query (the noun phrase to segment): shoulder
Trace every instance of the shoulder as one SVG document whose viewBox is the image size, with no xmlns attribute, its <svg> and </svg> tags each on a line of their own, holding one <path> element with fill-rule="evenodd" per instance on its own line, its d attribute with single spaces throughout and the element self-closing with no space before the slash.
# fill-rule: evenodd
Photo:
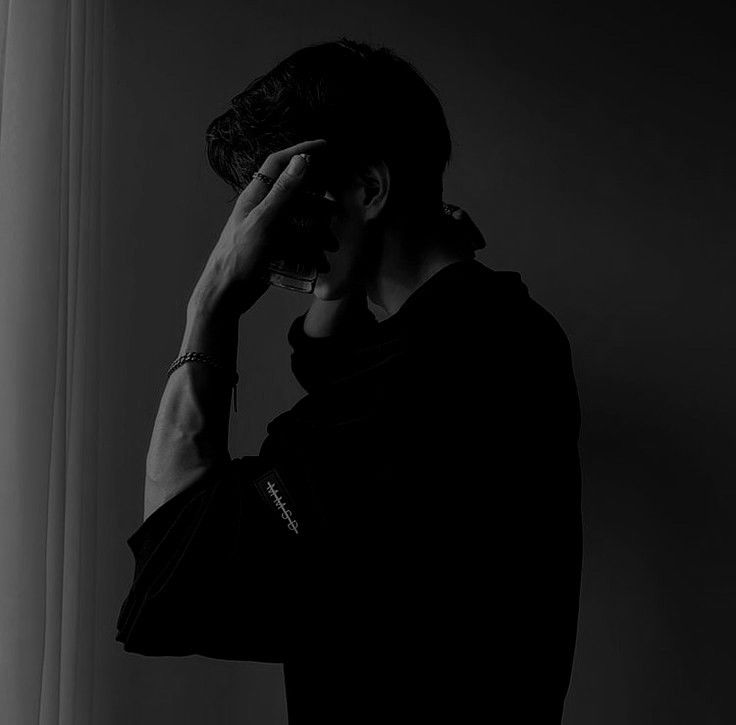
<svg viewBox="0 0 736 725">
<path fill-rule="evenodd" d="M 518 365 L 520 360 L 530 362 L 543 359 L 565 361 L 570 355 L 569 338 L 555 316 L 532 297 L 519 272 L 494 270 L 477 261 L 473 264 L 467 265 L 446 289 L 444 297 L 429 311 L 417 340 L 418 348 L 425 354 L 433 351 L 438 354 L 437 361 L 446 365 L 453 360 L 468 363 L 474 361 L 481 366 Z"/>
<path fill-rule="evenodd" d="M 442 312 L 435 310 L 413 352 L 411 390 L 417 390 L 417 406 L 431 420 L 436 420 L 435 409 L 448 418 L 453 411 L 455 421 L 465 420 L 465 415 L 473 410 L 473 417 L 488 421 L 490 416 L 497 420 L 516 421 L 534 418 L 541 427 L 559 415 L 577 426 L 579 418 L 579 403 L 568 337 L 560 323 L 552 313 L 531 297 L 518 272 L 496 272 L 484 267 L 467 280 L 467 287 L 458 286 L 453 297 L 445 301 Z"/>
</svg>

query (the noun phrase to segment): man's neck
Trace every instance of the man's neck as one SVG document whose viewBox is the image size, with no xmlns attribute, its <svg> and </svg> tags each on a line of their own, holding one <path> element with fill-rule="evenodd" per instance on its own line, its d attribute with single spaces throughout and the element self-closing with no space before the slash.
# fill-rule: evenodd
<svg viewBox="0 0 736 725">
<path fill-rule="evenodd" d="M 376 305 L 382 308 L 388 316 L 394 315 L 410 295 L 431 277 L 452 262 L 474 258 L 474 254 L 464 249 L 453 246 L 449 240 L 441 239 L 435 235 L 430 235 L 423 245 L 409 244 L 396 234 L 387 233 L 382 244 L 382 253 L 375 277 L 367 287 L 368 297 Z"/>
</svg>

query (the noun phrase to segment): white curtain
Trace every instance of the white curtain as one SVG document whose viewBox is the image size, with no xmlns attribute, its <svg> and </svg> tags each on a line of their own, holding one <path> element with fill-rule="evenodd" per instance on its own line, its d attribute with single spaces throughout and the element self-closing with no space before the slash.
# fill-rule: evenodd
<svg viewBox="0 0 736 725">
<path fill-rule="evenodd" d="M 99 317 L 101 98 L 104 0 L 0 0 L 0 643 L 0 722 L 16 725 L 61 723 L 71 725 L 91 724 L 95 597 Z"/>
</svg>

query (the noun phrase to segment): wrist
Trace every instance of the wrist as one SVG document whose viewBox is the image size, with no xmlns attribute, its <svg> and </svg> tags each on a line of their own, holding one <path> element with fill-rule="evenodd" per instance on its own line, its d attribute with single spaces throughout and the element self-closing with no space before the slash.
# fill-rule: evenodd
<svg viewBox="0 0 736 725">
<path fill-rule="evenodd" d="M 203 285 L 197 284 L 187 304 L 187 318 L 217 322 L 225 324 L 238 320 L 240 316 L 233 305 L 229 304 L 226 290 L 213 285 Z"/>
<path fill-rule="evenodd" d="M 180 349 L 180 355 L 189 352 L 199 352 L 210 353 L 221 358 L 227 365 L 234 357 L 234 351 L 237 344 L 239 325 L 239 316 L 229 309 L 211 302 L 193 298 L 187 305 L 185 329 Z"/>
</svg>

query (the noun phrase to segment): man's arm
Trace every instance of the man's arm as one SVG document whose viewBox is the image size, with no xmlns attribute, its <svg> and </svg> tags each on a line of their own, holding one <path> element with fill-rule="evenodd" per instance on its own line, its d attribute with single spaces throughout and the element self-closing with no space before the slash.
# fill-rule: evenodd
<svg viewBox="0 0 736 725">
<path fill-rule="evenodd" d="M 196 285 L 187 307 L 187 321 L 180 353 L 194 351 L 213 354 L 228 371 L 234 371 L 237 349 L 239 317 L 261 297 L 269 286 L 262 278 L 262 271 L 271 241 L 275 222 L 281 217 L 285 205 L 298 191 L 304 179 L 310 153 L 324 147 L 324 138 L 298 143 L 270 154 L 261 166 L 261 174 L 276 179 L 270 188 L 254 178 L 240 194 Z M 230 376 L 211 366 L 187 363 L 176 369 L 168 379 L 160 404 L 147 457 L 144 512 L 146 518 L 163 503 L 198 480 L 218 463 L 229 461 L 228 444 L 229 408 L 231 397 Z"/>
<path fill-rule="evenodd" d="M 232 392 L 230 376 L 210 365 L 188 362 L 177 368 L 168 379 L 159 406 L 146 460 L 144 519 L 165 502 L 198 480 L 215 463 L 231 460 L 228 450 L 229 418 Z M 235 371 L 238 339 L 238 317 L 194 298 L 187 306 L 186 324 L 179 355 L 193 351 L 211 354 L 230 370 Z"/>
</svg>

